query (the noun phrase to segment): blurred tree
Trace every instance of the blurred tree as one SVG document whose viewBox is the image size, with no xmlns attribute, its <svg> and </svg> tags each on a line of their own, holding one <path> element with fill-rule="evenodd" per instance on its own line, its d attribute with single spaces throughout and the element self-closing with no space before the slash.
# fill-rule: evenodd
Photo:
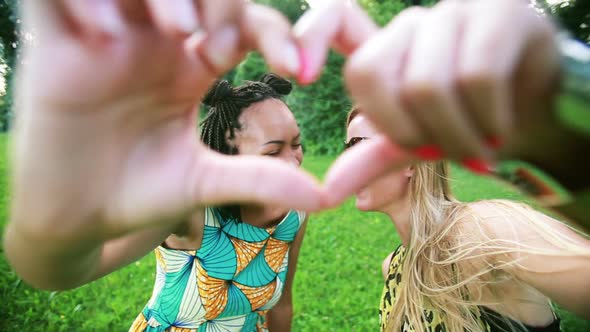
<svg viewBox="0 0 590 332">
<path fill-rule="evenodd" d="M 255 2 L 261 4 L 269 6 L 274 8 L 280 11 L 284 15 L 288 18 L 291 23 L 295 23 L 297 20 L 309 6 L 305 0 L 255 0 Z"/>
<path fill-rule="evenodd" d="M 0 132 L 8 130 L 12 116 L 11 108 L 12 104 L 11 91 L 9 83 L 12 76 L 12 69 L 16 61 L 17 55 L 17 49 L 19 41 L 19 20 L 17 14 L 17 8 L 19 0 L 0 0 L 0 73 L 2 76 L 0 82 Z"/>
</svg>

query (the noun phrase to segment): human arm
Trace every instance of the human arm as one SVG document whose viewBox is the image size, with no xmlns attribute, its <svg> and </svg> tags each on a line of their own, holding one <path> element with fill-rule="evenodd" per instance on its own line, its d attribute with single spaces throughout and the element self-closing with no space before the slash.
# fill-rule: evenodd
<svg viewBox="0 0 590 332">
<path fill-rule="evenodd" d="M 554 178 L 573 194 L 574 199 L 552 207 L 583 227 L 590 228 L 589 194 L 590 178 L 586 170 L 590 165 L 585 155 L 590 145 L 590 137 L 562 125 L 560 116 L 559 94 L 562 90 L 561 75 L 564 71 L 556 41 L 557 31 L 549 19 L 541 17 L 523 2 L 478 0 L 467 3 L 443 1 L 431 8 L 412 7 L 401 12 L 384 28 L 368 35 L 351 50 L 344 70 L 346 84 L 355 102 L 383 133 L 382 137 L 344 153 L 331 168 L 325 179 L 327 189 L 331 194 L 329 204 L 336 205 L 377 177 L 395 168 L 424 160 L 453 159 L 478 173 L 489 174 L 496 162 L 515 159 L 528 161 Z M 321 61 L 325 43 L 318 42 L 326 35 L 308 27 L 314 16 L 309 12 L 298 35 L 309 48 L 311 68 L 321 68 L 315 61 Z M 346 34 L 344 29 L 332 37 L 336 43 Z M 579 194 L 586 187 L 585 196 Z"/>
<path fill-rule="evenodd" d="M 13 134 L 11 215 L 4 239 L 5 255 L 17 273 L 34 286 L 51 289 L 64 289 L 76 287 L 144 255 L 160 243 L 194 210 L 208 205 L 226 202 L 262 202 L 314 210 L 320 205 L 320 192 L 312 178 L 278 161 L 246 156 L 231 158 L 212 153 L 200 143 L 195 128 L 197 116 L 196 106 L 212 81 L 237 63 L 248 49 L 260 49 L 276 72 L 294 75 L 299 65 L 289 61 L 288 47 L 275 46 L 291 44 L 288 22 L 272 10 L 237 0 L 199 1 L 198 12 L 195 1 L 175 1 L 174 5 L 161 6 L 162 1 L 26 1 L 23 8 L 25 29 L 35 32 L 35 43 L 24 48 L 24 60 L 18 71 L 16 97 L 17 117 Z M 269 32 L 274 47 L 268 43 Z M 200 26 L 200 33 L 191 33 Z"/>
<path fill-rule="evenodd" d="M 498 246 L 505 249 L 506 253 L 494 255 L 493 259 L 503 270 L 517 279 L 533 287 L 564 308 L 588 319 L 590 315 L 589 307 L 590 299 L 590 240 L 587 236 L 575 231 L 566 225 L 547 215 L 519 203 L 504 201 L 482 201 L 470 205 L 471 211 L 486 231 L 486 240 L 491 239 Z M 465 234 L 472 237 L 479 233 L 476 226 L 478 222 L 474 221 L 471 226 L 467 223 L 468 230 Z"/>
<path fill-rule="evenodd" d="M 269 331 L 274 332 L 290 331 L 293 317 L 292 292 L 292 287 L 295 276 L 298 258 L 307 225 L 307 216 L 303 224 L 300 228 L 291 246 L 289 253 L 288 270 L 286 280 L 281 297 L 278 302 L 267 314 L 267 318 Z"/>
</svg>

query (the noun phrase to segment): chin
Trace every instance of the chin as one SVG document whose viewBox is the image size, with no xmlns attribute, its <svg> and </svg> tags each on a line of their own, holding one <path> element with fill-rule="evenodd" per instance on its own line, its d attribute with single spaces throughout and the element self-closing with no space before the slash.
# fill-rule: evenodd
<svg viewBox="0 0 590 332">
<path fill-rule="evenodd" d="M 357 197 L 356 204 L 356 208 L 361 211 L 366 212 L 368 212 L 373 211 L 372 206 L 365 200 L 359 200 Z"/>
</svg>

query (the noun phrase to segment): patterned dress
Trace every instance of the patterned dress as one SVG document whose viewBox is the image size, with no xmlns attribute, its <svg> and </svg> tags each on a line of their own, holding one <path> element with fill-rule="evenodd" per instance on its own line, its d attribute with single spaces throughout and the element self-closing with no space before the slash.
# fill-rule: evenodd
<svg viewBox="0 0 590 332">
<path fill-rule="evenodd" d="M 205 212 L 205 223 L 201 248 L 196 251 L 169 249 L 159 246 L 155 251 L 157 262 L 157 271 L 155 285 L 151 299 L 132 325 L 129 331 L 196 331 L 201 332 L 266 331 L 265 315 L 280 299 L 287 274 L 289 249 L 305 219 L 305 214 L 294 210 L 290 211 L 278 225 L 268 228 L 260 228 L 232 219 L 224 219 L 217 208 L 207 208 Z"/>
<path fill-rule="evenodd" d="M 398 294 L 398 289 L 402 283 L 402 273 L 405 256 L 405 247 L 400 245 L 395 251 L 390 262 L 387 278 L 382 295 L 379 313 L 381 331 L 385 331 L 386 323 L 394 305 L 396 305 Z M 481 324 L 481 331 L 489 332 L 510 331 L 512 326 L 519 326 L 519 323 L 505 318 L 490 309 L 483 307 L 479 307 L 479 311 L 474 313 Z M 427 323 L 427 332 L 446 332 L 447 330 L 444 321 L 444 313 L 431 310 L 424 310 L 425 316 Z M 524 331 L 533 332 L 560 332 L 560 320 L 556 315 L 554 320 L 549 326 L 543 327 L 532 327 L 523 325 Z M 401 329 L 402 332 L 417 332 L 406 319 Z M 512 323 L 507 325 L 507 321 Z"/>
</svg>

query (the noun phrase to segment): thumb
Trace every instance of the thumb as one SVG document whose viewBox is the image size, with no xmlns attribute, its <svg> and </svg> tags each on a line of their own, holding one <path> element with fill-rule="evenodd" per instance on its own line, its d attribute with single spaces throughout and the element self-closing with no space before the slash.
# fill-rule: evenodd
<svg viewBox="0 0 590 332">
<path fill-rule="evenodd" d="M 294 28 L 294 35 L 301 49 L 301 67 L 298 79 L 301 84 L 311 83 L 319 75 L 327 56 L 328 51 L 331 45 L 342 54 L 347 55 L 353 52 L 373 34 L 378 30 L 377 26 L 357 4 L 340 1 L 328 1 L 328 3 L 308 11 L 299 19 Z"/>
<path fill-rule="evenodd" d="M 196 166 L 200 173 L 192 183 L 193 189 L 193 201 L 200 205 L 209 205 L 233 203 L 255 203 L 311 211 L 319 210 L 322 204 L 322 191 L 317 181 L 307 173 L 284 162 L 265 157 L 255 156 L 226 156 L 208 152 Z"/>
<path fill-rule="evenodd" d="M 384 136 L 378 136 L 360 144 L 342 154 L 329 169 L 324 182 L 325 190 L 328 194 L 324 201 L 325 207 L 334 207 L 343 201 L 350 195 L 354 194 L 373 181 L 387 172 L 404 167 L 412 162 L 411 154 L 405 151 L 399 146 L 393 143 Z"/>
</svg>

